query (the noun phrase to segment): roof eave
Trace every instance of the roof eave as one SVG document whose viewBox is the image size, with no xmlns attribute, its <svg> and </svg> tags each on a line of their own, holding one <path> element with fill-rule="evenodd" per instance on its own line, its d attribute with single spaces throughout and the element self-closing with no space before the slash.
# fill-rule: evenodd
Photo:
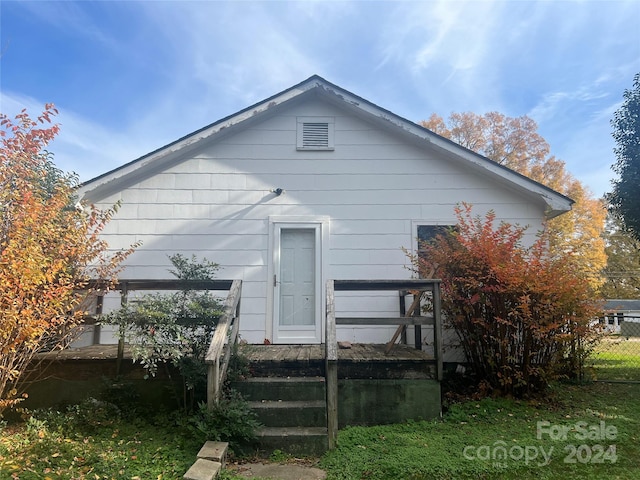
<svg viewBox="0 0 640 480">
<path fill-rule="evenodd" d="M 514 184 L 520 189 L 541 199 L 546 206 L 545 217 L 549 219 L 556 217 L 571 210 L 575 202 L 571 199 L 548 187 L 491 160 L 427 129 L 418 124 L 391 112 L 320 78 L 324 93 L 331 93 L 349 106 L 357 109 L 385 123 L 393 129 L 398 130 L 415 138 L 421 142 L 428 142 L 434 147 L 464 158 L 479 169 L 484 170 Z"/>
</svg>

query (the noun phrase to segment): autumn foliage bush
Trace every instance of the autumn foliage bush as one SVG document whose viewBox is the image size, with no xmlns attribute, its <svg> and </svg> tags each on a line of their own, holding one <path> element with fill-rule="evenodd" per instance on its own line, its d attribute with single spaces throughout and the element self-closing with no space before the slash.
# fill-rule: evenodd
<svg viewBox="0 0 640 480">
<path fill-rule="evenodd" d="M 588 280 L 579 274 L 571 252 L 556 257 L 549 252 L 546 234 L 541 232 L 531 246 L 524 246 L 526 228 L 505 223 L 496 224 L 496 214 L 490 211 L 485 217 L 473 216 L 469 204 L 456 207 L 458 226 L 447 234 L 437 236 L 433 242 L 422 247 L 420 255 L 412 256 L 413 263 L 419 272 L 431 272 L 435 268 L 442 281 L 442 307 L 447 321 L 455 330 L 477 380 L 492 393 L 520 396 L 543 391 L 550 381 L 564 375 L 574 377 L 581 376 L 585 356 L 597 335 L 592 319 L 597 318 L 598 304 Z"/>
<path fill-rule="evenodd" d="M 48 104 L 41 116 L 34 120 L 24 110 L 13 119 L 0 113 L 0 413 L 20 401 L 22 385 L 36 353 L 65 346 L 85 314 L 86 301 L 92 293 L 87 284 L 90 278 L 114 278 L 119 264 L 132 250 L 109 253 L 108 246 L 99 236 L 115 210 L 100 211 L 90 206 L 81 206 L 74 197 L 78 183 L 76 175 L 64 173 L 54 166 L 51 154 L 44 149 L 58 133 L 59 127 L 50 123 L 57 110 Z"/>
</svg>

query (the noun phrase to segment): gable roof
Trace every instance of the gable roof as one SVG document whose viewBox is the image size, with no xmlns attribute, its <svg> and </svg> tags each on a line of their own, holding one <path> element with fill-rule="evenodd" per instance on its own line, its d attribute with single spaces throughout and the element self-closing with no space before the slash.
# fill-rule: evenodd
<svg viewBox="0 0 640 480">
<path fill-rule="evenodd" d="M 132 161 L 83 183 L 80 187 L 80 196 L 94 201 L 121 189 L 149 175 L 166 168 L 206 141 L 224 137 L 261 119 L 266 115 L 314 96 L 347 109 L 356 115 L 387 129 L 399 133 L 413 143 L 439 151 L 454 161 L 463 162 L 467 167 L 504 182 L 512 188 L 527 195 L 540 198 L 547 206 L 547 217 L 551 218 L 570 210 L 573 200 L 521 174 L 468 149 L 417 124 L 376 105 L 332 83 L 317 75 L 313 75 L 304 81 L 236 113 L 217 121 Z"/>
</svg>

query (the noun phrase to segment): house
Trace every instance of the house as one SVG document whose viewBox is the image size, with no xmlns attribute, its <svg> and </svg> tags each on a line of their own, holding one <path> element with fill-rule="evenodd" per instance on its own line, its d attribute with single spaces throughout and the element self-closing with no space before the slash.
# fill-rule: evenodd
<svg viewBox="0 0 640 480">
<path fill-rule="evenodd" d="M 604 324 L 605 329 L 611 333 L 619 333 L 629 336 L 640 336 L 640 300 L 628 299 L 610 299 L 605 302 L 604 311 L 604 316 L 600 319 L 600 323 Z"/>
<path fill-rule="evenodd" d="M 327 279 L 410 279 L 409 261 L 401 248 L 416 249 L 418 237 L 430 237 L 436 227 L 455 224 L 454 207 L 461 202 L 473 203 L 477 215 L 493 209 L 498 219 L 530 226 L 531 239 L 545 220 L 571 210 L 572 200 L 315 75 L 300 83 L 83 184 L 80 191 L 84 200 L 105 208 L 121 201 L 121 208 L 102 235 L 114 250 L 141 240 L 142 244 L 127 260 L 124 278 L 141 279 L 170 278 L 168 254 L 180 253 L 220 263 L 220 277 L 243 280 L 240 333 L 248 343 L 315 344 L 323 342 L 325 310 L 324 291 Z M 336 309 L 344 316 L 358 316 L 364 309 L 372 316 L 398 316 L 398 295 L 358 292 L 336 298 Z M 380 344 L 390 340 L 396 327 L 339 326 L 337 340 Z M 99 343 L 116 342 L 115 336 L 103 327 Z M 118 298 L 105 299 L 105 309 L 117 306 Z"/>
</svg>

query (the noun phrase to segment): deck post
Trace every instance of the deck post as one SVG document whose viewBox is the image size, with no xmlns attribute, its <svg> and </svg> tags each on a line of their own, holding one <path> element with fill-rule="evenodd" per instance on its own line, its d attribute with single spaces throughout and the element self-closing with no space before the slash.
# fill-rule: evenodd
<svg viewBox="0 0 640 480">
<path fill-rule="evenodd" d="M 330 450 L 335 449 L 337 445 L 338 423 L 338 384 L 337 365 L 338 359 L 336 329 L 334 294 L 334 284 L 333 280 L 328 280 L 326 287 L 326 342 L 325 346 L 326 352 L 326 372 L 327 420 L 328 446 Z"/>
<path fill-rule="evenodd" d="M 331 450 L 336 448 L 337 444 L 338 422 L 338 393 L 337 370 L 337 361 L 327 362 L 327 382 L 326 386 L 327 392 L 327 419 L 328 441 L 328 448 Z"/>
<path fill-rule="evenodd" d="M 441 310 L 441 305 L 440 284 L 439 282 L 433 285 L 433 305 L 434 327 L 434 355 L 436 362 L 436 375 L 438 381 L 442 381 L 443 375 L 442 329 Z"/>
<path fill-rule="evenodd" d="M 98 322 L 94 322 L 93 326 L 92 345 L 100 345 L 101 327 Z M 104 294 L 99 294 L 96 298 L 96 305 L 95 314 L 98 318 L 103 314 Z"/>
<path fill-rule="evenodd" d="M 404 317 L 406 314 L 406 296 L 408 292 L 404 290 L 399 290 L 399 305 L 400 317 Z M 407 329 L 403 327 L 400 339 L 400 343 L 405 344 L 407 343 Z"/>
<path fill-rule="evenodd" d="M 207 380 L 207 407 L 208 411 L 212 411 L 214 407 L 218 400 L 219 390 L 219 381 L 220 373 L 219 362 L 219 358 L 214 361 L 215 362 L 208 363 L 207 367 L 208 371 Z"/>
<path fill-rule="evenodd" d="M 414 327 L 414 345 L 415 349 L 420 350 L 422 349 L 422 330 L 421 325 L 417 324 Z M 419 302 L 411 315 L 418 318 L 421 314 L 421 307 L 420 300 L 417 301 Z M 422 291 L 414 294 L 414 302 L 416 297 L 419 299 L 422 295 Z"/>
<path fill-rule="evenodd" d="M 125 326 L 120 323 L 119 330 L 118 345 L 117 349 L 116 368 L 116 377 L 120 376 L 124 354 L 125 338 Z M 126 282 L 122 282 L 121 287 L 121 306 L 126 306 L 128 299 L 128 285 Z"/>
</svg>

